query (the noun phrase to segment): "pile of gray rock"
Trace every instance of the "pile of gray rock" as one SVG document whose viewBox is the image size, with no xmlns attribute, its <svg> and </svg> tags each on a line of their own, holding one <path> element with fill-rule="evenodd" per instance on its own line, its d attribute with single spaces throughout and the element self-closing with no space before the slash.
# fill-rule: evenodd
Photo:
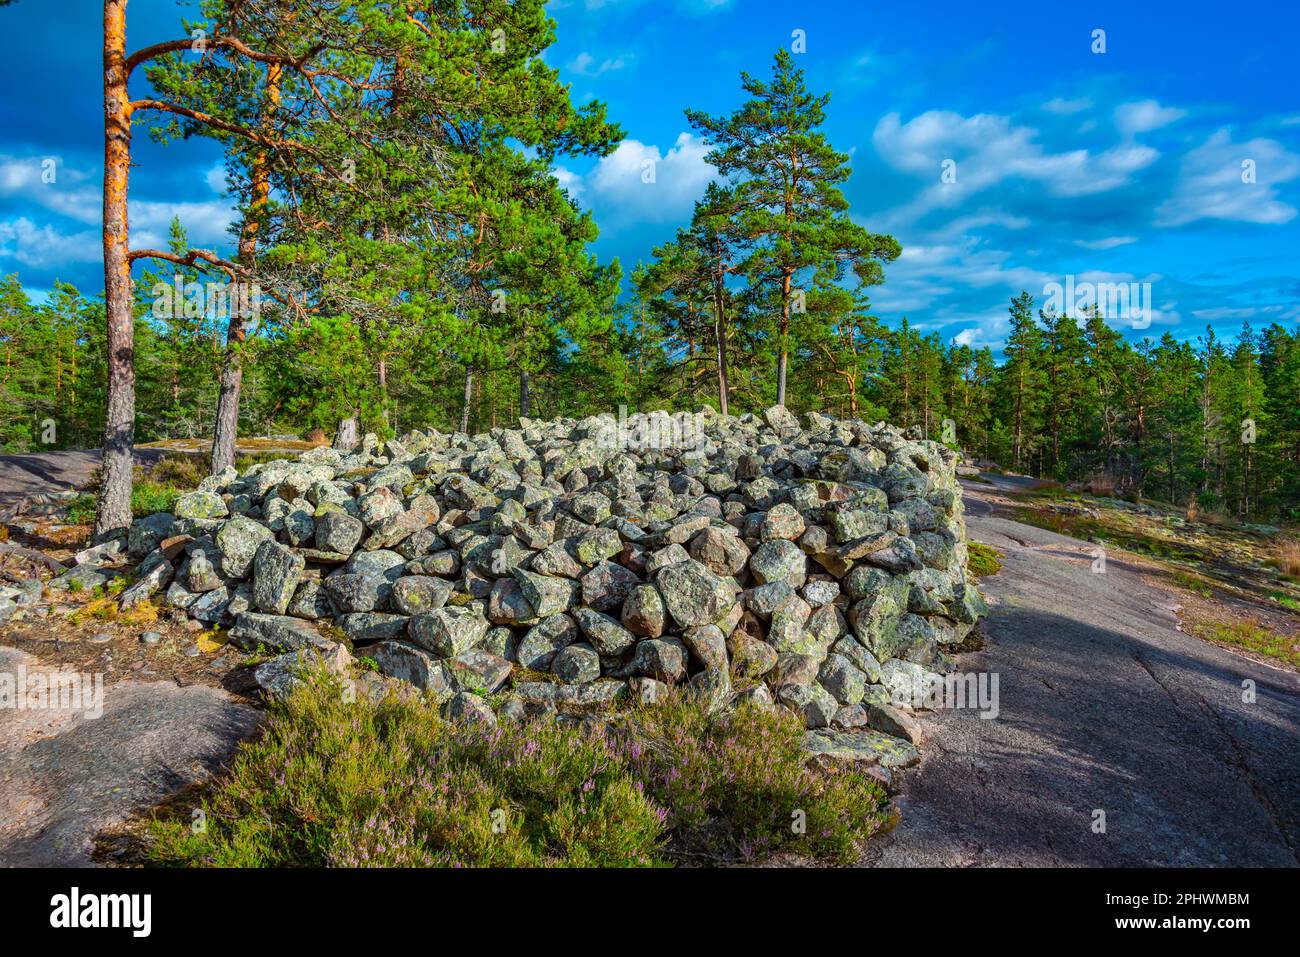
<svg viewBox="0 0 1300 957">
<path fill-rule="evenodd" d="M 798 418 L 779 405 L 758 416 L 697 413 L 689 430 L 664 430 L 658 413 L 613 424 L 612 416 L 521 423 L 475 436 L 418 430 L 384 444 L 371 435 L 352 453 L 327 448 L 210 477 L 167 512 L 136 521 L 125 544 L 129 557 L 140 560 L 135 581 L 120 597 L 124 606 L 158 597 L 203 623 L 225 626 L 239 646 L 279 655 L 258 667 L 258 680 L 274 693 L 292 683 L 295 665 L 314 655 L 343 670 L 356 658 L 372 673 L 411 683 L 441 701 L 450 714 L 492 721 L 542 713 L 578 716 L 614 710 L 627 701 L 652 702 L 676 685 L 722 709 L 739 700 L 792 709 L 805 719 L 813 749 L 897 765 L 915 759 L 914 723 L 898 703 L 937 672 L 952 670 L 952 649 L 961 644 L 986 608 L 966 569 L 965 529 L 954 452 L 889 426 L 810 413 Z M 690 435 L 690 447 L 663 447 L 658 437 Z"/>
</svg>

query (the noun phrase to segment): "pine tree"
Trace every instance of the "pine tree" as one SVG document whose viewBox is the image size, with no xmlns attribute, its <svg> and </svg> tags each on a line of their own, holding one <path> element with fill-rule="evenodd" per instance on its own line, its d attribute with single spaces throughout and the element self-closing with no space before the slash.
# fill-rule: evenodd
<svg viewBox="0 0 1300 957">
<path fill-rule="evenodd" d="M 809 93 L 803 73 L 786 50 L 777 54 L 770 84 L 742 72 L 742 87 L 751 98 L 729 117 L 712 117 L 697 111 L 686 111 L 688 122 L 706 138 L 712 149 L 705 159 L 732 181 L 737 204 L 736 230 L 746 241 L 743 270 L 751 284 L 768 286 L 777 315 L 770 339 L 776 358 L 776 403 L 785 404 L 789 355 L 799 345 L 790 338 L 794 315 L 806 310 L 806 294 L 818 278 L 842 279 L 851 268 L 859 286 L 883 282 L 882 264 L 896 259 L 901 249 L 892 236 L 873 234 L 852 222 L 840 185 L 849 178 L 848 156 L 834 150 L 820 130 L 830 96 Z"/>
<path fill-rule="evenodd" d="M 1034 300 L 1028 292 L 1022 291 L 1020 296 L 1013 298 L 1009 310 L 1011 327 L 1005 348 L 1006 364 L 1003 373 L 1003 403 L 1006 408 L 1012 436 L 1012 463 L 1017 470 L 1023 468 L 1035 443 L 1033 438 L 1038 431 L 1040 411 L 1042 406 L 1043 362 L 1043 345 L 1041 332 L 1034 318 Z"/>
</svg>

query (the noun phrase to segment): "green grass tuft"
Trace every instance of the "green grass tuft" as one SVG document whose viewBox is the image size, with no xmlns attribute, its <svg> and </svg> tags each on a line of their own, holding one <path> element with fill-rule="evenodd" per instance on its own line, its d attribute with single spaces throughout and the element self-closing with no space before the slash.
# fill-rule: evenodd
<svg viewBox="0 0 1300 957">
<path fill-rule="evenodd" d="M 989 546 L 974 542 L 968 542 L 968 570 L 977 577 L 984 577 L 996 574 L 1002 568 L 1001 553 Z"/>
<path fill-rule="evenodd" d="M 1172 576 L 1174 582 L 1180 586 L 1204 598 L 1209 598 L 1213 596 L 1213 587 L 1201 577 L 1187 572 L 1177 571 Z"/>
<path fill-rule="evenodd" d="M 1196 633 L 1203 638 L 1249 651 L 1284 662 L 1293 667 L 1300 667 L 1300 641 L 1296 637 L 1275 633 L 1252 622 L 1213 622 L 1195 623 L 1193 627 Z"/>
</svg>

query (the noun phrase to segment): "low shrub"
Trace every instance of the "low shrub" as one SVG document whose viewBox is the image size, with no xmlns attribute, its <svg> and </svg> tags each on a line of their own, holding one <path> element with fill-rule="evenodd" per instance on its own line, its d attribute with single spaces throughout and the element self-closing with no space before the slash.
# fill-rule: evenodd
<svg viewBox="0 0 1300 957">
<path fill-rule="evenodd" d="M 174 454 L 162 457 L 149 472 L 149 479 L 159 485 L 188 490 L 195 489 L 206 475 L 206 470 L 200 460 L 193 456 Z"/>
<path fill-rule="evenodd" d="M 1177 571 L 1172 576 L 1174 582 L 1180 586 L 1204 598 L 1209 598 L 1213 596 L 1213 587 L 1201 577 L 1187 572 Z"/>
<path fill-rule="evenodd" d="M 132 515 L 136 518 L 143 518 L 158 512 L 170 512 L 179 498 L 186 490 L 156 482 L 151 479 L 135 482 L 132 489 L 131 500 Z"/>
<path fill-rule="evenodd" d="M 195 811 L 165 810 L 148 823 L 148 859 L 152 864 L 190 866 L 664 866 L 684 855 L 712 860 L 752 860 L 781 848 L 840 862 L 851 861 L 860 842 L 883 826 L 887 799 L 879 784 L 859 772 L 822 772 L 803 763 L 802 730 L 796 718 L 743 706 L 729 718 L 712 719 L 701 705 L 681 700 L 621 714 L 607 731 L 543 718 L 499 727 L 445 721 L 431 702 L 391 695 L 378 702 L 351 699 L 338 678 L 318 671 L 286 698 L 272 704 L 261 737 L 242 746 L 228 772 L 215 781 Z"/>
<path fill-rule="evenodd" d="M 137 476 L 133 484 L 131 498 L 131 510 L 134 518 L 143 518 L 158 512 L 167 512 L 171 510 L 180 496 L 194 486 L 183 487 L 158 481 L 152 477 L 142 478 Z M 79 494 L 66 508 L 66 518 L 69 524 L 82 525 L 94 523 L 98 505 L 94 493 Z"/>
<path fill-rule="evenodd" d="M 93 522 L 96 514 L 96 500 L 94 495 L 88 494 L 80 494 L 67 505 L 66 516 L 67 520 L 70 524 L 77 525 L 89 524 Z"/>
<path fill-rule="evenodd" d="M 1115 476 L 1109 472 L 1097 471 L 1087 476 L 1080 485 L 1082 490 L 1093 495 L 1105 497 L 1114 497 L 1118 489 L 1119 484 Z"/>
<path fill-rule="evenodd" d="M 784 710 L 766 710 L 744 702 L 730 715 L 716 717 L 694 700 L 678 697 L 663 703 L 638 708 L 618 738 L 618 753 L 656 803 L 665 808 L 677 851 L 705 859 L 755 862 L 781 850 L 842 863 L 853 862 L 860 841 L 882 826 L 888 801 L 878 783 L 851 768 L 813 769 L 805 761 L 803 721 Z"/>
</svg>

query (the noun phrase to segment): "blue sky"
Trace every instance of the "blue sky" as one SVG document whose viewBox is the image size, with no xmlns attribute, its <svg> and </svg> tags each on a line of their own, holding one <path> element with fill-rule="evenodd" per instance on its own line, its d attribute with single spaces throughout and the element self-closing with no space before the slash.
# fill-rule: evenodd
<svg viewBox="0 0 1300 957">
<path fill-rule="evenodd" d="M 806 50 L 796 56 L 813 89 L 832 92 L 826 130 L 834 146 L 851 154 L 854 173 L 846 188 L 857 221 L 898 238 L 905 252 L 873 294 L 876 313 L 890 325 L 902 320 L 969 344 L 999 346 L 1006 333 L 1006 301 L 1024 288 L 1041 298 L 1046 284 L 1066 280 L 1151 282 L 1153 322 L 1142 334 L 1195 337 L 1209 324 L 1231 337 L 1246 319 L 1257 327 L 1300 322 L 1300 114 L 1294 46 L 1300 16 L 1294 4 L 1148 3 L 1030 4 L 768 2 L 764 0 L 554 0 L 559 42 L 546 53 L 579 100 L 603 99 L 628 137 L 612 156 L 599 161 L 560 160 L 556 174 L 601 225 L 598 254 L 621 259 L 626 272 L 685 222 L 713 173 L 681 113 L 686 106 L 723 113 L 740 103 L 739 71 L 768 75 L 773 54 L 803 30 Z M 16 272 L 37 297 L 60 278 L 96 293 L 102 286 L 98 240 L 102 137 L 99 86 L 100 4 L 95 0 L 23 0 L 0 13 L 9 42 L 0 80 L 0 273 Z M 131 192 L 134 245 L 163 243 L 171 215 L 180 215 L 196 245 L 227 245 L 231 216 L 214 144 L 198 141 L 159 147 L 139 133 Z M 132 48 L 175 35 L 187 7 L 170 0 L 130 0 L 128 41 Z M 41 182 L 41 162 L 54 157 L 57 182 Z M 1105 30 L 1106 53 L 1092 53 L 1094 30 Z M 955 162 L 956 182 L 940 182 L 944 161 Z M 645 160 L 655 160 L 655 182 L 641 181 Z M 1255 182 L 1242 182 L 1242 163 L 1253 165 Z"/>
</svg>

